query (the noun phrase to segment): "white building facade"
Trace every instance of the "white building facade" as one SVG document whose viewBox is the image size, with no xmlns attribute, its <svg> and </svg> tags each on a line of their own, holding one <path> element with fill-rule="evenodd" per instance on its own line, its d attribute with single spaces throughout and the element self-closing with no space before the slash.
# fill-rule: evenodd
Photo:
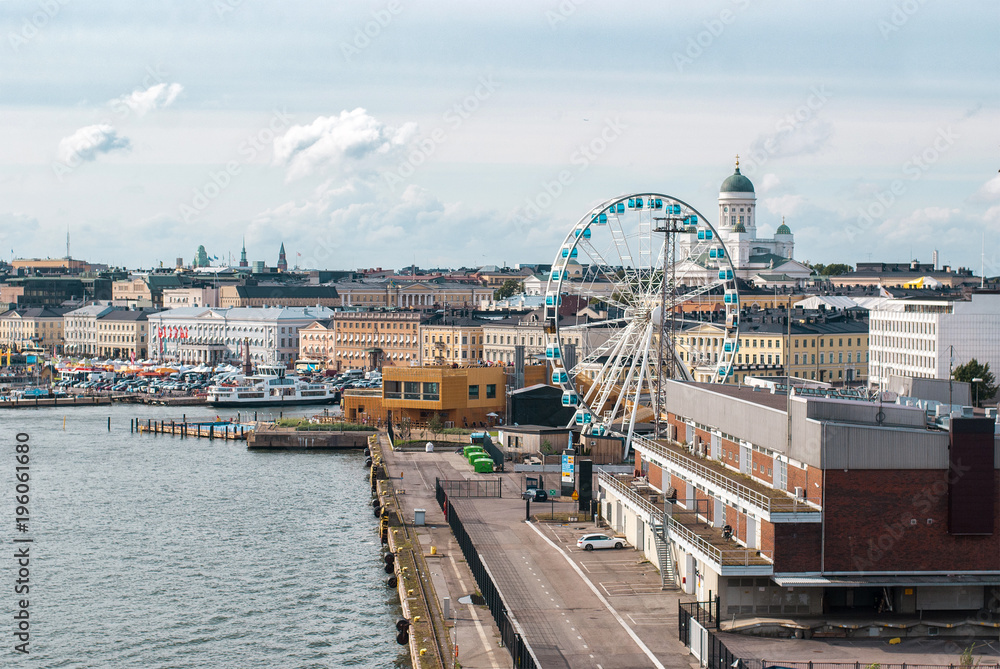
<svg viewBox="0 0 1000 669">
<path fill-rule="evenodd" d="M 870 310 L 870 383 L 885 389 L 892 375 L 925 378 L 948 379 L 951 370 L 975 358 L 981 364 L 989 364 L 991 370 L 1000 369 L 1000 299 L 1000 294 L 973 294 L 970 300 L 888 300 Z"/>
<path fill-rule="evenodd" d="M 279 308 L 257 307 L 218 309 L 198 307 L 181 307 L 150 315 L 150 357 L 157 360 L 196 364 L 218 364 L 241 361 L 247 352 L 253 363 L 290 363 L 297 358 L 299 347 L 299 329 L 319 320 L 332 318 L 333 310 L 326 307 L 293 307 Z"/>
</svg>

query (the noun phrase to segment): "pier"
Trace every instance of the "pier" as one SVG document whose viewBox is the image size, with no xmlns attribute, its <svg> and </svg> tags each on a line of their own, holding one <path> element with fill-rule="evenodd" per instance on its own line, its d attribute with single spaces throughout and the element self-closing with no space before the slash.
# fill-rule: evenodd
<svg viewBox="0 0 1000 669">
<path fill-rule="evenodd" d="M 174 435 L 183 437 L 246 441 L 254 432 L 254 426 L 240 423 L 233 423 L 208 420 L 204 421 L 174 420 L 159 420 L 134 418 L 130 420 L 130 432 L 141 434 L 163 434 Z"/>
</svg>

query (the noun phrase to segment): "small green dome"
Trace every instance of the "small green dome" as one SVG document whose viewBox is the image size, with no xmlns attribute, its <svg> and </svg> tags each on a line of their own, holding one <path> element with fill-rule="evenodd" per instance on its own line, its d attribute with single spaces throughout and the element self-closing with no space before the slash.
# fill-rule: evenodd
<svg viewBox="0 0 1000 669">
<path fill-rule="evenodd" d="M 743 223 L 737 223 L 737 224 L 733 226 L 732 231 L 735 233 L 746 233 L 747 231 Z"/>
<path fill-rule="evenodd" d="M 720 193 L 730 193 L 734 192 L 741 193 L 754 193 L 754 188 L 752 182 L 745 176 L 741 174 L 738 165 L 733 175 L 729 176 L 722 184 L 720 188 Z"/>
<path fill-rule="evenodd" d="M 791 235 L 790 228 L 786 224 L 782 223 L 777 229 L 775 234 L 780 235 Z"/>
</svg>

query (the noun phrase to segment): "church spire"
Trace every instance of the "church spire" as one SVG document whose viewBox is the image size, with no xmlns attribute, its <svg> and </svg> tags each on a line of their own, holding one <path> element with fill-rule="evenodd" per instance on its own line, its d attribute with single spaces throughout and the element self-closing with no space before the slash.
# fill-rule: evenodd
<svg viewBox="0 0 1000 669">
<path fill-rule="evenodd" d="M 278 263 L 277 264 L 277 269 L 282 272 L 287 271 L 288 267 L 287 264 L 285 248 L 283 242 L 280 247 Z"/>
<path fill-rule="evenodd" d="M 248 267 L 248 263 L 247 258 L 245 244 L 245 236 L 243 237 L 241 254 L 239 263 L 239 267 Z"/>
</svg>

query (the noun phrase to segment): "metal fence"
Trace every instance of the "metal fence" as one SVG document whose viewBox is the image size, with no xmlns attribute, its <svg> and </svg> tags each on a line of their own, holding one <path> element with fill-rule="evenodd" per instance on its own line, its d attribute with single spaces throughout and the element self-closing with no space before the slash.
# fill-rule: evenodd
<svg viewBox="0 0 1000 669">
<path fill-rule="evenodd" d="M 438 479 L 436 487 L 436 498 L 446 517 L 471 571 L 500 632 L 503 644 L 512 656 L 514 669 L 538 669 L 537 659 L 530 647 L 524 639 L 518 624 L 509 613 L 507 607 L 487 565 L 477 550 L 450 502 L 449 496 Z"/>
<path fill-rule="evenodd" d="M 448 480 L 436 479 L 437 486 L 443 489 L 445 494 L 449 497 L 455 497 L 502 498 L 502 478 L 493 480 L 473 479 L 466 479 Z"/>
<path fill-rule="evenodd" d="M 718 626 L 718 600 L 714 602 L 678 603 L 678 632 L 679 638 L 688 648 L 692 648 L 692 622 L 697 623 L 703 628 L 706 639 L 706 644 L 702 651 L 701 665 L 710 669 L 758 669 L 756 662 L 746 662 L 732 653 L 710 628 Z"/>
</svg>

